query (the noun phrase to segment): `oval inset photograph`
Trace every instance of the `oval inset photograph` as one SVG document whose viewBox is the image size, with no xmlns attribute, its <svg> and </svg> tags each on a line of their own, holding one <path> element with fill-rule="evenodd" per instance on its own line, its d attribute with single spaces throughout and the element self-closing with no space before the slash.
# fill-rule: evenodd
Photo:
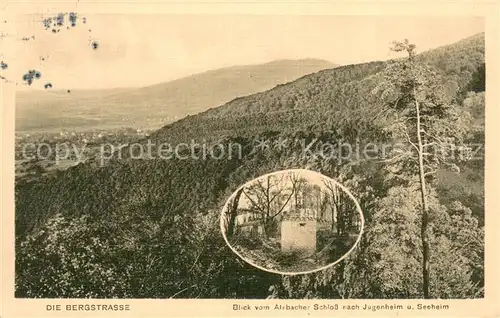
<svg viewBox="0 0 500 318">
<path fill-rule="evenodd" d="M 332 179 L 314 171 L 302 169 L 280 171 L 264 175 L 245 183 L 232 194 L 224 206 L 221 215 L 221 230 L 225 240 L 234 253 L 248 263 L 262 270 L 279 274 L 292 275 L 310 273 L 330 267 L 342 260 L 354 249 L 361 237 L 364 224 L 363 214 L 357 201 L 347 188 Z"/>
</svg>

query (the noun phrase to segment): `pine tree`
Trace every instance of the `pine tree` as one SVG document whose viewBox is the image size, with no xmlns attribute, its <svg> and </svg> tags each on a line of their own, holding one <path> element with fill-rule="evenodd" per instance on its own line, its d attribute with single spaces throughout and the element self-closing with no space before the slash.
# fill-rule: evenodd
<svg viewBox="0 0 500 318">
<path fill-rule="evenodd" d="M 415 46 L 406 39 L 402 42 L 395 42 L 392 51 L 405 53 L 407 57 L 391 62 L 382 74 L 383 79 L 373 92 L 379 94 L 384 103 L 388 108 L 388 118 L 391 123 L 386 127 L 386 131 L 405 146 L 392 149 L 391 156 L 385 161 L 391 164 L 395 177 L 408 181 L 418 175 L 421 206 L 421 224 L 420 231 L 422 251 L 422 269 L 423 291 L 424 298 L 430 298 L 430 266 L 431 248 L 429 240 L 429 187 L 433 180 L 433 175 L 444 165 L 459 173 L 459 168 L 454 162 L 461 159 L 462 151 L 467 148 L 461 145 L 468 130 L 470 116 L 456 107 L 449 99 L 446 93 L 445 86 L 439 74 L 434 70 L 416 59 Z"/>
</svg>

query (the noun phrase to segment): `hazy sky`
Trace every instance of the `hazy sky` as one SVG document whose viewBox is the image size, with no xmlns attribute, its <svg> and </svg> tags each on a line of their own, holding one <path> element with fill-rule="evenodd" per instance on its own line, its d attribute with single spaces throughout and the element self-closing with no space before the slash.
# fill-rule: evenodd
<svg viewBox="0 0 500 318">
<path fill-rule="evenodd" d="M 324 59 L 337 64 L 348 64 L 376 60 L 385 60 L 391 57 L 388 48 L 393 40 L 408 38 L 417 45 L 417 50 L 421 51 L 452 43 L 468 36 L 485 31 L 483 18 L 438 16 L 429 18 L 358 16 L 291 16 L 225 15 L 86 15 L 86 25 L 79 20 L 77 26 L 69 30 L 62 28 L 60 32 L 54 34 L 44 29 L 41 16 L 27 16 L 9 22 L 16 30 L 4 37 L 2 44 L 16 49 L 2 57 L 6 62 L 14 62 L 19 68 L 9 71 L 8 76 L 21 79 L 21 70 L 35 69 L 41 71 L 43 78 L 32 86 L 39 89 L 48 80 L 57 88 L 103 88 L 147 85 L 170 80 L 212 69 L 235 65 L 263 63 L 278 59 L 292 59 L 311 58 Z M 90 46 L 91 41 L 97 41 L 100 47 L 94 51 Z M 22 41 L 21 37 L 33 35 L 36 40 Z"/>
</svg>

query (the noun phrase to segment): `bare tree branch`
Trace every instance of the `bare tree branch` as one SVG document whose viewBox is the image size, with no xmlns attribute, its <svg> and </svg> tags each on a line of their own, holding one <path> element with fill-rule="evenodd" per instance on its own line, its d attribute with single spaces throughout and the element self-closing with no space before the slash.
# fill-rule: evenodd
<svg viewBox="0 0 500 318">
<path fill-rule="evenodd" d="M 420 151 L 418 147 L 412 142 L 410 137 L 408 133 L 406 132 L 408 131 L 404 131 L 404 133 L 407 139 L 411 146 L 412 145 L 416 150 L 418 154 Z"/>
<path fill-rule="evenodd" d="M 170 297 L 168 298 L 172 299 L 176 296 L 185 291 L 189 289 L 197 286 L 195 283 L 194 285 L 187 287 L 179 291 Z"/>
<path fill-rule="evenodd" d="M 260 212 L 265 215 L 266 215 L 266 211 L 262 209 L 263 208 L 258 205 L 260 204 L 258 204 L 247 194 L 245 190 L 244 189 L 243 193 L 250 201 L 251 202 L 253 207 L 254 207 Z"/>
</svg>

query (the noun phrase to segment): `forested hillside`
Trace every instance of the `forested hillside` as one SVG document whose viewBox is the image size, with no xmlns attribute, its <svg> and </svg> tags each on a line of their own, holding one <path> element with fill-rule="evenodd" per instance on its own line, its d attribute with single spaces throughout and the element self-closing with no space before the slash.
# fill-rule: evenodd
<svg viewBox="0 0 500 318">
<path fill-rule="evenodd" d="M 401 172 L 402 168 L 386 160 L 362 160 L 327 156 L 315 147 L 304 153 L 304 145 L 323 143 L 338 145 L 345 142 L 362 144 L 390 142 L 393 138 L 386 128 L 393 118 L 382 99 L 375 92 L 390 62 L 373 62 L 321 71 L 261 93 L 240 98 L 197 115 L 189 116 L 155 132 L 149 139 L 155 147 L 162 143 L 176 144 L 194 142 L 228 147 L 241 145 L 241 155 L 231 157 L 196 159 L 132 158 L 136 151 L 124 147 L 122 159 L 116 156 L 101 167 L 100 158 L 35 181 L 17 181 L 16 190 L 16 297 L 255 298 L 421 298 L 421 254 L 419 248 L 419 195 L 414 178 Z M 354 253 L 338 265 L 314 274 L 286 277 L 260 271 L 238 259 L 225 244 L 219 231 L 219 214 L 227 198 L 243 183 L 263 174 L 289 168 L 306 168 L 320 172 L 341 182 L 359 199 L 365 218 L 365 232 Z M 483 296 L 484 159 L 476 158 L 455 163 L 458 169 L 440 169 L 432 181 L 429 195 L 431 234 L 431 297 L 436 298 L 474 298 Z M 466 134 L 466 143 L 484 145 L 484 34 L 479 34 L 460 42 L 418 55 L 419 62 L 437 70 L 444 98 L 473 119 Z"/>
</svg>

